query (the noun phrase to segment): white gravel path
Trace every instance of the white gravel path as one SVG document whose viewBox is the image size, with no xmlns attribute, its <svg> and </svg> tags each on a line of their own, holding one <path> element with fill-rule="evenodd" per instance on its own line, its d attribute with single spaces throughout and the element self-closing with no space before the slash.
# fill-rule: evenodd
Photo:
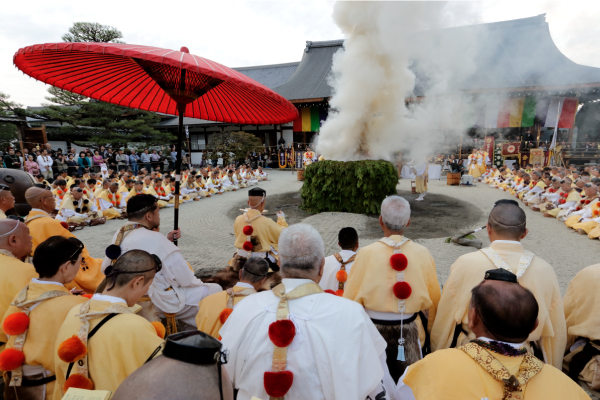
<svg viewBox="0 0 600 400">
<path fill-rule="evenodd" d="M 180 210 L 180 224 L 183 234 L 179 244 L 185 257 L 194 269 L 218 269 L 224 267 L 233 253 L 233 222 L 226 214 L 233 207 L 244 208 L 247 197 L 247 188 L 183 205 Z M 569 282 L 578 271 L 585 267 L 599 262 L 600 241 L 589 239 L 574 232 L 556 220 L 545 218 L 538 212 L 525 208 L 527 214 L 529 234 L 523 242 L 525 247 L 547 260 L 555 268 L 563 294 Z M 472 188 L 449 186 L 443 180 L 429 182 L 430 192 L 455 197 L 468 202 L 483 212 L 483 216 L 472 228 L 484 226 L 488 213 L 496 200 L 510 197 L 507 193 L 479 184 Z M 303 221 L 312 224 L 322 235 L 325 242 L 327 255 L 337 251 L 337 233 L 341 227 L 354 226 L 360 234 L 365 228 L 368 217 L 354 214 L 328 212 L 310 216 Z M 461 255 L 473 251 L 473 248 L 444 243 L 445 237 L 434 239 L 416 239 L 430 250 L 436 262 L 440 284 L 446 281 L 451 264 Z M 108 221 L 105 225 L 86 228 L 75 233 L 86 245 L 93 257 L 101 257 L 115 232 L 124 222 L 118 221 Z M 296 176 L 288 171 L 269 171 L 269 180 L 259 184 L 271 195 L 301 190 L 302 182 L 296 181 Z M 166 233 L 173 227 L 173 208 L 161 209 L 161 232 Z M 476 235 L 485 245 L 490 244 L 484 230 Z M 406 190 L 410 182 L 403 179 L 397 188 Z M 367 245 L 375 240 L 363 240 L 359 244 Z M 408 229 L 407 236 L 411 237 Z"/>
</svg>

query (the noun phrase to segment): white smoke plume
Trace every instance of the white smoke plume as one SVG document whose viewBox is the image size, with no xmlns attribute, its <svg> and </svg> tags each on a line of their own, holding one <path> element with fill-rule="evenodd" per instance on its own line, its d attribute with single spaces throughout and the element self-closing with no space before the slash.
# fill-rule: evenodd
<svg viewBox="0 0 600 400">
<path fill-rule="evenodd" d="M 420 157 L 433 153 L 445 137 L 457 140 L 468 127 L 464 115 L 471 107 L 468 99 L 455 95 L 448 95 L 448 86 L 467 76 L 472 66 L 463 48 L 444 47 L 444 35 L 436 34 L 436 29 L 459 25 L 468 19 L 471 23 L 476 17 L 464 11 L 473 9 L 472 5 L 457 5 L 453 3 L 425 2 L 344 2 L 338 1 L 334 8 L 334 19 L 346 37 L 344 50 L 335 54 L 330 82 L 335 92 L 330 101 L 330 113 L 320 132 L 317 150 L 327 159 L 344 161 L 362 159 L 391 159 L 393 152 L 410 150 L 412 157 Z M 473 47 L 482 38 L 465 38 L 461 46 Z M 420 87 L 416 88 L 415 69 L 420 71 Z M 461 77 L 455 76 L 457 70 L 461 72 Z M 415 93 L 424 96 L 417 99 Z"/>
</svg>

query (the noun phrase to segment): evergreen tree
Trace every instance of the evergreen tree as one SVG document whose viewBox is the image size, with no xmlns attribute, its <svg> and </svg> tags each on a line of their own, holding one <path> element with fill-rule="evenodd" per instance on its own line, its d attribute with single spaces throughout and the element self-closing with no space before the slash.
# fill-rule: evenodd
<svg viewBox="0 0 600 400">
<path fill-rule="evenodd" d="M 122 33 L 117 29 L 113 27 L 97 23 L 81 22 L 76 22 L 70 29 L 68 33 L 62 36 L 62 40 L 66 42 L 91 42 L 114 43 L 125 43 L 117 39 L 123 38 Z"/>
<path fill-rule="evenodd" d="M 4 149 L 9 146 L 10 143 L 18 138 L 17 125 L 10 123 L 0 123 L 0 148 Z M 17 103 L 10 100 L 10 96 L 0 91 L 0 116 L 15 116 L 17 111 L 22 108 L 22 105 Z"/>
</svg>

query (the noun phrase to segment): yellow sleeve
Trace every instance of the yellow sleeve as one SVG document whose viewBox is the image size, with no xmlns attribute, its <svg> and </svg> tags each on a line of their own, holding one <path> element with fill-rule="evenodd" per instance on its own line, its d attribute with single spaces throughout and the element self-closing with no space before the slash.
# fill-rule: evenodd
<svg viewBox="0 0 600 400">
<path fill-rule="evenodd" d="M 556 288 L 553 294 L 551 302 L 551 309 L 548 310 L 550 321 L 553 331 L 553 336 L 549 337 L 542 336 L 543 345 L 547 358 L 547 362 L 560 370 L 562 370 L 563 358 L 567 343 L 567 332 L 565 314 L 560 293 L 558 289 L 558 281 L 552 286 Z"/>
<path fill-rule="evenodd" d="M 285 217 L 278 217 L 277 222 L 277 224 L 283 227 L 287 227 L 289 226 L 286 220 L 285 221 Z"/>
<path fill-rule="evenodd" d="M 439 282 L 437 276 L 434 258 L 430 256 L 431 260 L 431 264 L 433 267 L 433 271 L 429 274 L 428 278 L 427 285 L 429 296 L 432 302 L 430 309 L 429 307 L 428 331 L 431 332 L 433 327 L 433 324 L 435 320 L 441 296 L 441 291 Z"/>
<path fill-rule="evenodd" d="M 364 306 L 362 299 L 358 299 L 358 293 L 360 289 L 361 284 L 365 277 L 367 267 L 365 258 L 364 251 L 358 250 L 356 257 L 349 274 L 348 279 L 345 285 L 344 290 L 344 298 L 355 301 Z"/>
</svg>

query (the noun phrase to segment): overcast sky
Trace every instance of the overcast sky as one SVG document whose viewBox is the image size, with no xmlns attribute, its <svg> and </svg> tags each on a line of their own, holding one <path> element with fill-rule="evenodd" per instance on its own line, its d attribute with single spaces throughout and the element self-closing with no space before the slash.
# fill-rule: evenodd
<svg viewBox="0 0 600 400">
<path fill-rule="evenodd" d="M 25 76 L 12 65 L 12 57 L 18 49 L 32 44 L 60 42 L 62 36 L 74 22 L 96 22 L 121 29 L 126 43 L 156 46 L 178 50 L 182 46 L 188 46 L 190 52 L 219 62 L 230 67 L 237 67 L 300 61 L 306 40 L 318 41 L 343 38 L 331 17 L 334 2 L 320 1 L 234 1 L 230 0 L 204 1 L 200 0 L 142 1 L 123 0 L 83 1 L 53 0 L 4 1 L 0 13 L 0 91 L 8 93 L 12 99 L 26 106 L 36 106 L 44 102 L 47 87 L 42 83 Z M 582 64 L 600 67 L 600 0 L 542 1 L 538 0 L 467 2 L 460 5 L 470 8 L 455 21 L 448 21 L 449 25 L 500 21 L 533 16 L 546 13 L 553 39 L 560 50 L 573 61 Z"/>
</svg>

